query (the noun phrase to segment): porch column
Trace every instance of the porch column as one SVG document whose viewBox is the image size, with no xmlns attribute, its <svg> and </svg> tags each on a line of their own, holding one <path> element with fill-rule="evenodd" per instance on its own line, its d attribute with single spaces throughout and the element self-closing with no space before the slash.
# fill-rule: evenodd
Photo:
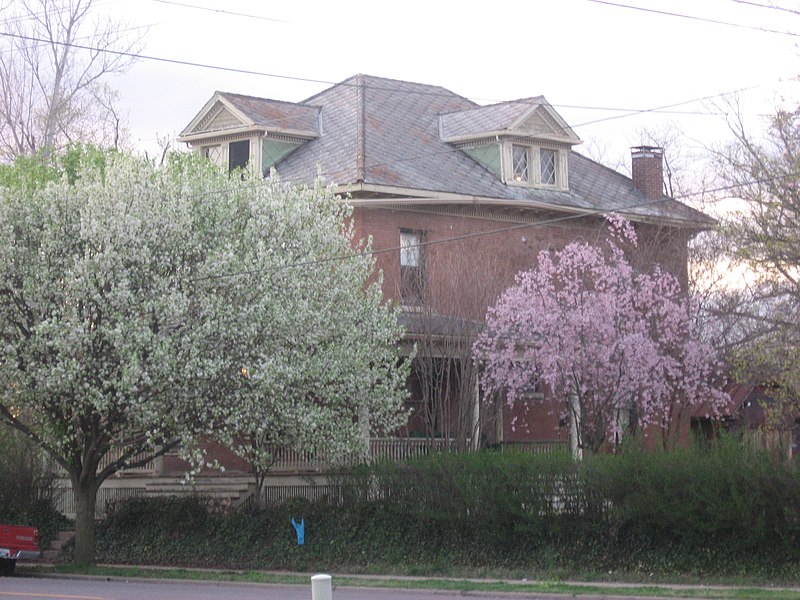
<svg viewBox="0 0 800 600">
<path fill-rule="evenodd" d="M 583 453 L 579 443 L 580 437 L 579 429 L 581 424 L 581 409 L 577 394 L 574 391 L 569 393 L 570 412 L 569 416 L 570 420 L 570 426 L 569 437 L 572 456 L 574 460 L 582 460 Z"/>
<path fill-rule="evenodd" d="M 481 431 L 480 414 L 480 387 L 476 376 L 474 384 L 474 393 L 472 417 L 472 435 L 471 446 L 473 450 L 478 450 L 480 446 L 480 435 Z"/>
</svg>

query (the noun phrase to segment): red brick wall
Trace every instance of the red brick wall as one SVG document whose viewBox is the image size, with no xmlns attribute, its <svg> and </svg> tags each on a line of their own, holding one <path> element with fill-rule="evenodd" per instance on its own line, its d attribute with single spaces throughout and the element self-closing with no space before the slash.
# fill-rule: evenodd
<svg viewBox="0 0 800 600">
<path fill-rule="evenodd" d="M 462 294 L 466 301 L 468 296 L 475 295 L 474 285 L 484 281 L 493 293 L 488 295 L 495 297 L 512 283 L 515 274 L 521 270 L 533 267 L 539 252 L 546 249 L 559 249 L 579 236 L 589 241 L 598 240 L 600 220 L 582 220 L 579 225 L 518 227 L 521 223 L 465 216 L 433 214 L 396 209 L 357 207 L 354 214 L 357 236 L 365 238 L 371 235 L 379 269 L 383 270 L 384 280 L 383 290 L 386 297 L 399 301 L 399 238 L 401 228 L 425 232 L 425 239 L 428 244 L 424 249 L 426 258 L 427 288 L 433 297 Z M 450 238 L 473 235 L 496 230 L 506 230 L 497 233 L 442 243 Z"/>
<path fill-rule="evenodd" d="M 533 225 L 520 227 L 520 223 L 506 220 L 388 208 L 356 207 L 354 218 L 357 237 L 365 238 L 371 234 L 378 268 L 383 272 L 385 297 L 400 301 L 400 229 L 424 232 L 427 245 L 424 249 L 426 277 L 426 304 L 433 307 L 433 312 L 483 320 L 487 307 L 492 305 L 500 293 L 513 283 L 516 273 L 534 266 L 539 251 L 556 250 L 579 238 L 591 243 L 599 242 L 605 236 L 604 223 L 600 218 L 579 220 L 573 223 L 543 226 Z M 506 441 L 547 440 L 567 440 L 568 428 L 559 424 L 558 407 L 546 399 L 503 405 L 502 423 L 494 424 L 486 417 L 484 432 L 491 444 L 500 436 Z M 631 251 L 631 259 L 640 267 L 648 268 L 654 263 L 659 263 L 686 284 L 686 234 L 672 229 L 640 224 L 637 228 L 640 241 L 639 248 Z M 420 407 L 419 387 L 410 385 L 415 413 L 407 430 L 422 432 L 425 425 L 417 411 Z"/>
<path fill-rule="evenodd" d="M 559 424 L 559 404 L 548 398 L 535 398 L 527 400 L 519 400 L 512 403 L 505 403 L 502 408 L 503 412 L 503 441 L 507 442 L 530 441 L 568 441 L 569 426 Z"/>
</svg>

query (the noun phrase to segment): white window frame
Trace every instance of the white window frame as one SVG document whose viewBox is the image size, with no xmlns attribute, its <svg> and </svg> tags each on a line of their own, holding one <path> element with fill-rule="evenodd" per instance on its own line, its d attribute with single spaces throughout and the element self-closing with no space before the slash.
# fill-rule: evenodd
<svg viewBox="0 0 800 600">
<path fill-rule="evenodd" d="M 527 145 L 511 143 L 511 177 L 514 182 L 521 185 L 527 185 L 531 181 L 532 151 L 531 147 Z M 524 170 L 517 167 L 524 161 Z M 522 154 L 522 156 L 517 155 Z"/>
<path fill-rule="evenodd" d="M 227 144 L 223 143 L 217 143 L 215 144 L 209 144 L 201 146 L 201 155 L 216 165 L 222 167 L 228 164 Z"/>
<path fill-rule="evenodd" d="M 400 228 L 400 255 L 399 265 L 400 269 L 399 290 L 400 301 L 402 306 L 419 306 L 423 304 L 425 289 L 425 259 L 423 248 L 426 235 L 424 231 Z"/>
<path fill-rule="evenodd" d="M 230 144 L 240 142 L 248 142 L 249 146 L 247 168 L 251 169 L 261 165 L 261 149 L 260 138 L 255 138 L 251 136 L 245 137 L 232 137 L 217 138 L 212 142 L 208 141 L 204 142 L 198 142 L 197 148 L 202 157 L 211 159 L 214 164 L 226 170 L 229 170 L 230 164 Z M 208 152 L 215 152 L 216 156 L 211 157 Z"/>
<path fill-rule="evenodd" d="M 512 141 L 504 144 L 502 155 L 503 165 L 504 182 L 509 185 L 564 190 L 568 189 L 568 171 L 567 166 L 568 150 L 549 145 L 522 141 Z M 554 182 L 543 182 L 542 177 L 541 150 L 552 151 L 555 162 L 554 168 Z M 527 149 L 528 160 L 527 171 L 527 181 L 517 173 L 515 154 L 521 148 Z"/>
</svg>

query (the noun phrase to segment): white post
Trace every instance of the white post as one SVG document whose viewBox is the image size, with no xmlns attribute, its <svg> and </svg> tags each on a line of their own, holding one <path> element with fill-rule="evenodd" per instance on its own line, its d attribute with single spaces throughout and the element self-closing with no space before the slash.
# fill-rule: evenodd
<svg viewBox="0 0 800 600">
<path fill-rule="evenodd" d="M 311 577 L 312 593 L 312 600 L 332 600 L 332 579 L 330 575 L 322 574 L 318 574 Z"/>
<path fill-rule="evenodd" d="M 570 409 L 569 413 L 570 421 L 570 443 L 573 459 L 579 462 L 583 457 L 583 451 L 580 445 L 580 430 L 582 417 L 581 408 L 576 392 L 570 392 L 569 397 Z"/>
<path fill-rule="evenodd" d="M 477 451 L 480 447 L 480 437 L 481 433 L 480 414 L 480 390 L 478 380 L 476 375 L 474 387 L 474 401 L 472 419 L 472 449 Z"/>
</svg>

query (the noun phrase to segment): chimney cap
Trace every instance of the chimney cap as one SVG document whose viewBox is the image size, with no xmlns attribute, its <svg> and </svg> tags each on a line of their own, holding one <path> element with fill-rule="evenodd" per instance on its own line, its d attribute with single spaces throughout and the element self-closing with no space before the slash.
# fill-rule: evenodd
<svg viewBox="0 0 800 600">
<path fill-rule="evenodd" d="M 664 151 L 663 147 L 642 145 L 643 146 L 637 146 L 631 147 L 631 154 L 632 158 L 662 157 Z"/>
</svg>

